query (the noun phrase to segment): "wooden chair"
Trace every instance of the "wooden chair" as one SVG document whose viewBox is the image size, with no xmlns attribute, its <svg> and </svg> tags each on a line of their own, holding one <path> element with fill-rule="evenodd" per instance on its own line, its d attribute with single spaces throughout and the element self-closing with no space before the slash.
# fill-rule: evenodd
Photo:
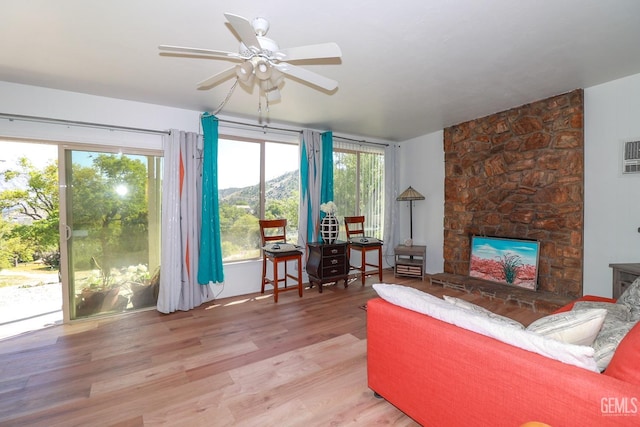
<svg viewBox="0 0 640 427">
<path fill-rule="evenodd" d="M 382 281 L 382 243 L 380 240 L 366 237 L 364 228 L 365 216 L 353 216 L 344 218 L 346 234 L 349 245 L 349 252 L 353 250 L 361 252 L 361 261 L 359 266 L 351 265 L 351 269 L 357 270 L 360 272 L 362 284 L 364 285 L 366 276 L 378 274 L 379 280 Z M 378 263 L 367 262 L 367 253 L 377 251 L 378 259 Z M 373 267 L 376 269 L 367 271 L 367 267 Z"/>
<path fill-rule="evenodd" d="M 272 285 L 274 289 L 274 302 L 278 303 L 278 293 L 284 291 L 298 289 L 299 296 L 302 297 L 303 293 L 302 270 L 302 251 L 295 248 L 286 248 L 286 231 L 287 219 L 277 219 L 273 220 L 259 220 L 263 258 L 262 268 L 261 293 L 265 293 L 265 285 L 268 284 Z M 297 276 L 288 272 L 287 265 L 291 261 L 297 261 Z M 272 262 L 273 272 L 273 278 L 267 278 L 267 266 L 268 262 Z M 291 287 L 287 287 L 287 278 L 293 279 L 297 282 L 297 286 Z M 284 264 L 284 274 L 282 278 L 279 277 L 279 264 Z M 275 249 L 273 245 L 266 249 L 265 246 L 270 244 L 276 244 Z M 283 244 L 283 249 L 278 248 L 279 244 Z M 283 287 L 278 286 L 283 283 Z"/>
</svg>

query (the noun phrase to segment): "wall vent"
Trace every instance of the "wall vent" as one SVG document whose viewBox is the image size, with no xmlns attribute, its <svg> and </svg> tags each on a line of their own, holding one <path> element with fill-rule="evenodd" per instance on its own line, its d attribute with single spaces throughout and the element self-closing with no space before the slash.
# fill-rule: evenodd
<svg viewBox="0 0 640 427">
<path fill-rule="evenodd" d="M 624 143 L 623 153 L 623 157 L 622 172 L 625 174 L 636 174 L 640 173 L 640 141 L 630 141 Z"/>
</svg>

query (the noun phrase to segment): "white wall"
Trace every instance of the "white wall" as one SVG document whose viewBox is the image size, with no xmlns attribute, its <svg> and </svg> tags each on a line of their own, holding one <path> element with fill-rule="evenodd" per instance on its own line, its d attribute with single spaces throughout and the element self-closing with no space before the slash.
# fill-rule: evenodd
<svg viewBox="0 0 640 427">
<path fill-rule="evenodd" d="M 164 131 L 173 128 L 188 131 L 199 131 L 199 112 L 122 100 L 30 86 L 14 84 L 0 81 L 0 113 L 18 115 L 44 117 L 62 120 L 96 123 Z M 132 146 L 142 148 L 161 149 L 161 137 L 153 134 L 123 132 L 84 127 L 47 124 L 0 119 L 0 135 L 6 137 L 19 137 L 52 141 L 88 143 L 110 145 Z"/>
<path fill-rule="evenodd" d="M 443 130 L 409 140 L 400 144 L 399 161 L 400 165 L 399 184 L 398 193 L 403 192 L 409 185 L 424 196 L 426 200 L 413 202 L 413 240 L 415 245 L 427 245 L 426 273 L 438 273 L 443 271 L 443 229 L 444 207 L 444 165 Z M 397 202 L 401 204 L 398 221 L 400 221 L 400 232 L 399 239 L 402 243 L 410 235 L 409 214 L 409 207 L 408 202 Z"/>
<path fill-rule="evenodd" d="M 612 296 L 612 270 L 607 266 L 611 263 L 640 263 L 640 235 L 637 230 L 640 225 L 640 174 L 623 176 L 620 172 L 620 146 L 623 141 L 640 140 L 640 74 L 585 89 L 585 179 L 584 276 L 583 283 L 584 293 L 606 296 Z"/>
</svg>

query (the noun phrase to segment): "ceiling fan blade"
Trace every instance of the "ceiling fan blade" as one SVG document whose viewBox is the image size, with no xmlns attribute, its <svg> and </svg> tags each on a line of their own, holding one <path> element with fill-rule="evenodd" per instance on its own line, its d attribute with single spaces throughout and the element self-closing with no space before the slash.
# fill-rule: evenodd
<svg viewBox="0 0 640 427">
<path fill-rule="evenodd" d="M 197 88 L 200 90 L 204 90 L 209 89 L 218 84 L 222 82 L 232 76 L 236 75 L 236 71 L 235 66 L 224 70 L 223 71 L 212 76 L 202 81 L 197 84 Z"/>
<path fill-rule="evenodd" d="M 292 76 L 329 91 L 331 91 L 337 88 L 338 84 L 335 80 L 330 79 L 308 70 L 304 68 L 292 65 L 285 62 L 282 62 L 277 64 L 273 64 L 274 67 L 285 74 Z"/>
<path fill-rule="evenodd" d="M 224 15 L 227 19 L 240 38 L 241 42 L 242 42 L 249 48 L 253 47 L 259 50 L 261 49 L 260 44 L 258 40 L 254 30 L 251 24 L 246 18 L 236 15 L 229 13 L 225 13 Z"/>
<path fill-rule="evenodd" d="M 176 53 L 183 54 L 189 54 L 202 55 L 225 58 L 226 59 L 241 59 L 241 57 L 238 53 L 223 51 L 206 49 L 186 47 L 166 45 L 160 45 L 159 49 L 163 51 Z"/>
<path fill-rule="evenodd" d="M 336 43 L 331 42 L 327 43 L 283 49 L 276 53 L 277 58 L 283 61 L 293 61 L 310 59 L 331 58 L 338 58 L 342 56 L 341 50 Z"/>
</svg>

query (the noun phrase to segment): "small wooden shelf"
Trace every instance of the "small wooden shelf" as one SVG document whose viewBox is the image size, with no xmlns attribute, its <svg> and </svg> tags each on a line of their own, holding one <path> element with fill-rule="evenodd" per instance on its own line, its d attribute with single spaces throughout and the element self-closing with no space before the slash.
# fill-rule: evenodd
<svg viewBox="0 0 640 427">
<path fill-rule="evenodd" d="M 640 277 L 640 263 L 627 263 L 625 264 L 609 264 L 609 267 L 613 269 L 612 296 L 614 299 L 618 299 L 630 284 L 634 282 L 636 278 Z"/>
<path fill-rule="evenodd" d="M 419 277 L 424 280 L 426 256 L 426 246 L 416 245 L 410 246 L 400 245 L 395 247 L 395 266 L 394 271 L 395 277 L 401 276 L 414 277 Z"/>
</svg>

